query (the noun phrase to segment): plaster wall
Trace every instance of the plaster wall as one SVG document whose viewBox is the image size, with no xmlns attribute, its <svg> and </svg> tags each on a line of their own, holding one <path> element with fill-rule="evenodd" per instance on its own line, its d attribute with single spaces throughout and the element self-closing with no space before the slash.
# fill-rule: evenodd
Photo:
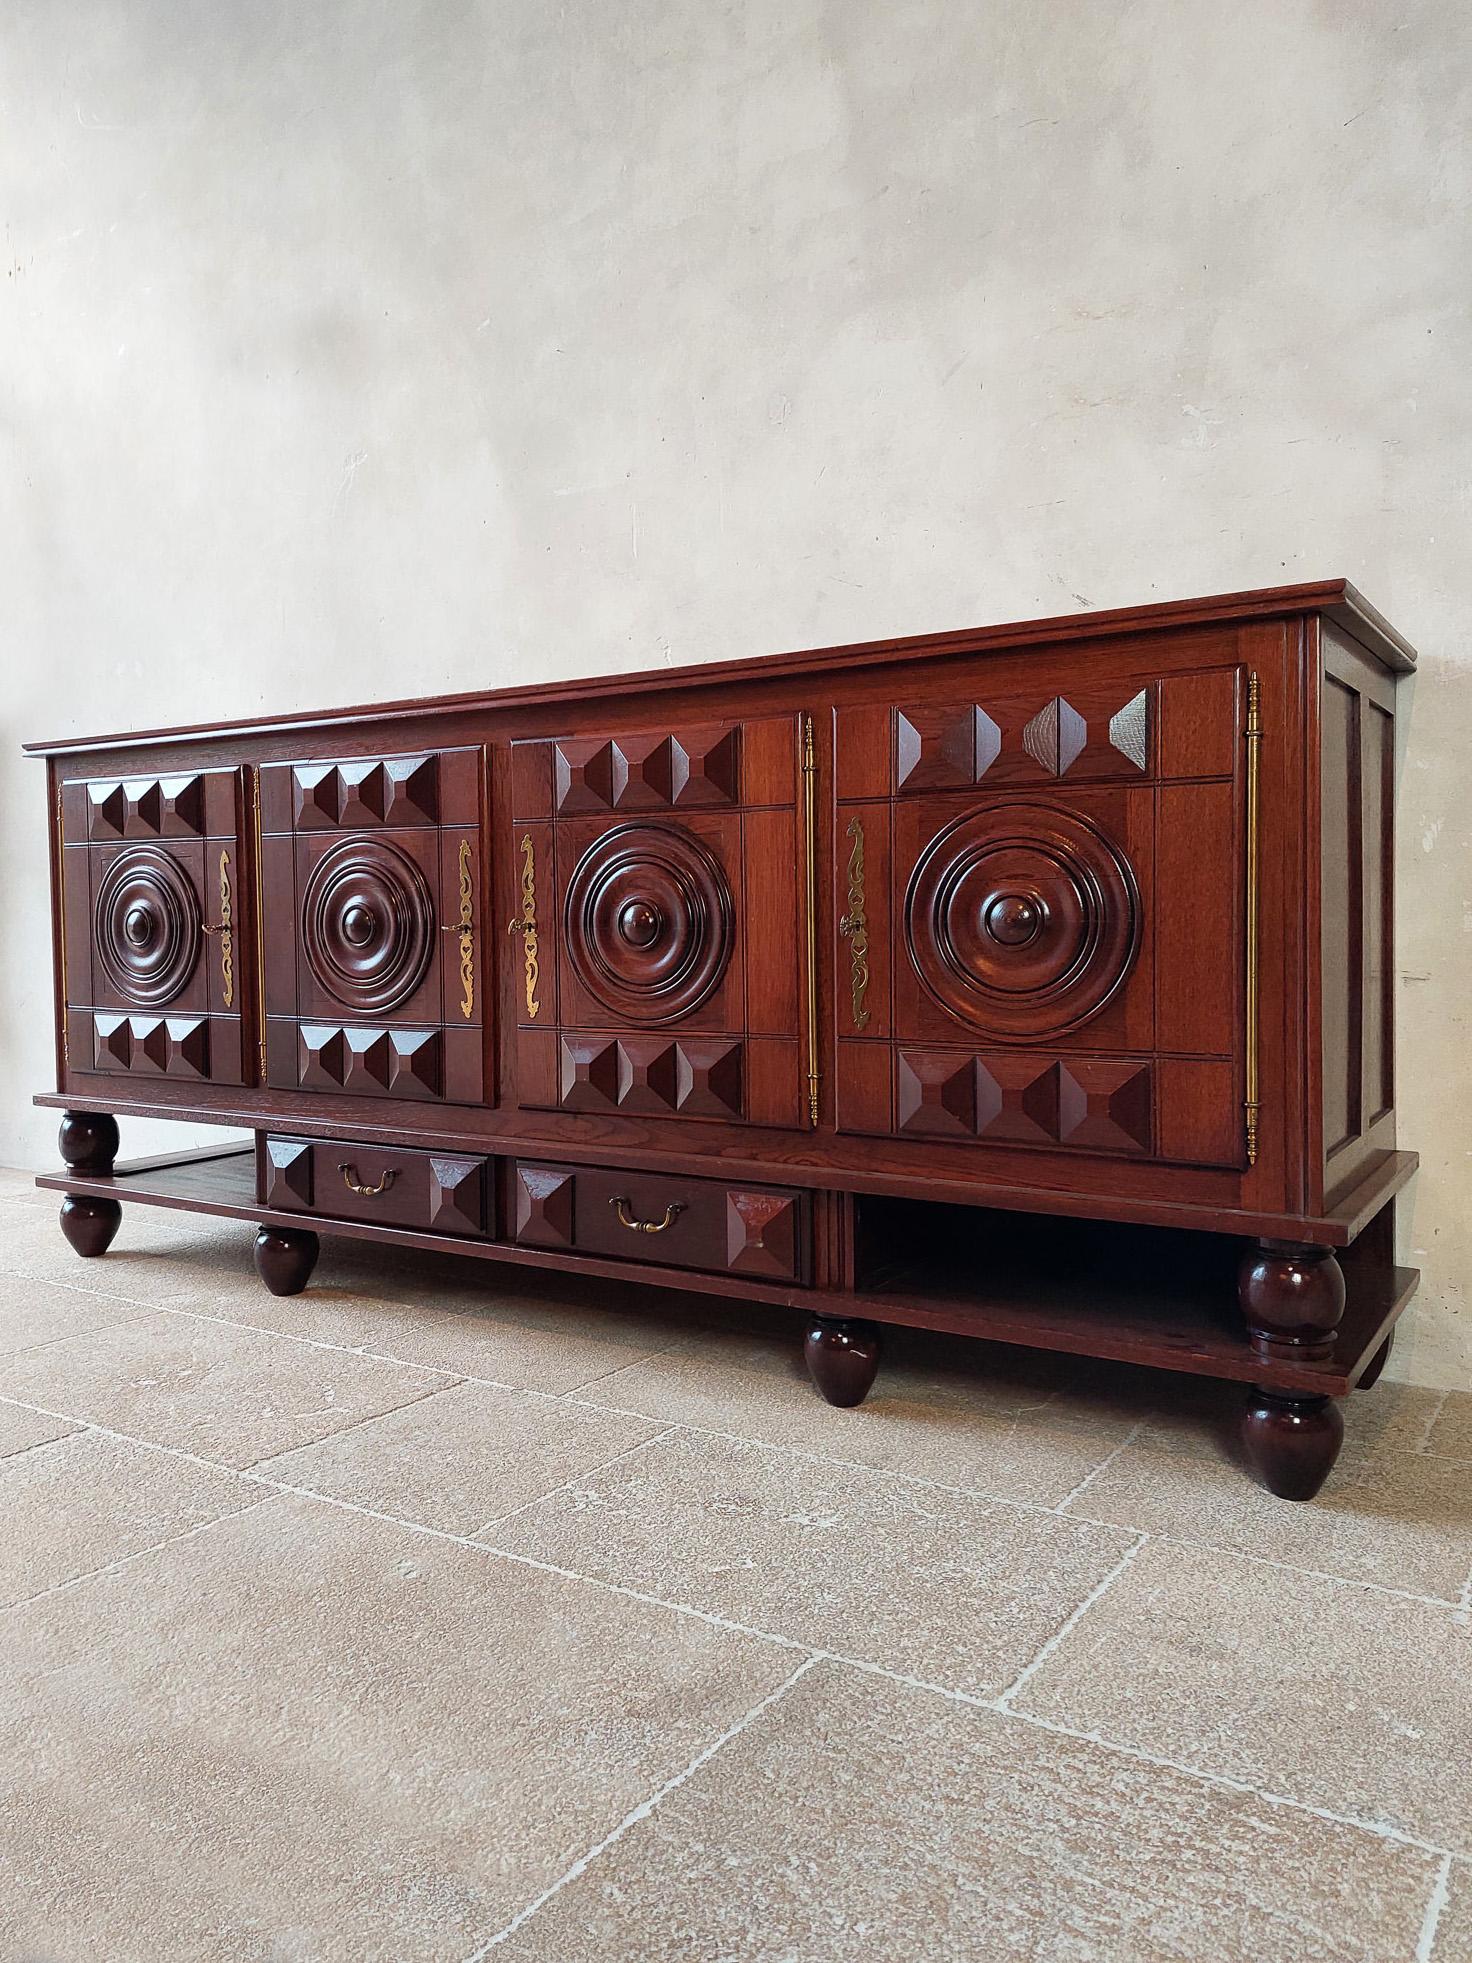
<svg viewBox="0 0 1472 1963">
<path fill-rule="evenodd" d="M 1400 797 L 1400 1059 L 1405 1138 L 1425 1155 L 1407 1233 L 1425 1288 L 1393 1369 L 1426 1382 L 1466 1382 L 1472 1365 L 1472 1082 L 1467 1027 L 1472 881 L 1469 497 L 1472 493 L 1472 25 L 1456 0 L 1245 0 L 1227 9 L 1145 0 L 966 6 L 951 0 L 395 0 L 5 0 L 0 47 L 0 1159 L 50 1161 L 54 1120 L 27 1103 L 51 1074 L 42 772 L 16 755 L 20 738 L 272 711 L 711 658 L 1348 573 L 1421 648 Z"/>
</svg>

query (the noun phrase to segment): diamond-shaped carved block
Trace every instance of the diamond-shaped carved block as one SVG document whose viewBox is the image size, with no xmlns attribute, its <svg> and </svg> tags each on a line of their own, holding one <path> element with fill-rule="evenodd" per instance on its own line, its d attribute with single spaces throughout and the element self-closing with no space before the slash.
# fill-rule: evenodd
<svg viewBox="0 0 1472 1963">
<path fill-rule="evenodd" d="M 1111 747 L 1142 773 L 1148 768 L 1149 742 L 1148 691 L 1142 689 L 1110 717 L 1108 728 Z"/>
<path fill-rule="evenodd" d="M 1001 749 L 1001 731 L 993 719 L 978 705 L 924 705 L 895 713 L 895 783 L 897 791 L 913 791 L 968 786 L 981 780 Z"/>
<path fill-rule="evenodd" d="M 1054 1144 L 1059 1136 L 1059 1102 L 1058 1067 L 1055 1062 L 1019 1055 L 991 1054 L 977 1060 L 978 1090 L 977 1134 L 991 1142 Z"/>
<path fill-rule="evenodd" d="M 978 1125 L 977 1060 L 974 1054 L 945 1050 L 900 1050 L 897 1059 L 898 1130 L 908 1133 L 944 1136 L 974 1136 Z"/>
<path fill-rule="evenodd" d="M 726 1247 L 727 1267 L 730 1272 L 768 1278 L 789 1279 L 797 1277 L 801 1254 L 799 1202 L 791 1195 L 730 1189 L 726 1201 Z"/>
<path fill-rule="evenodd" d="M 209 1073 L 209 1024 L 205 1017 L 164 1018 L 96 1013 L 93 1017 L 94 1068 L 100 1071 L 205 1079 Z"/>
<path fill-rule="evenodd" d="M 1152 1138 L 1152 1088 L 1150 1067 L 1138 1063 L 1076 1060 L 1058 1065 L 1059 1095 L 1059 1138 L 1072 1147 L 1110 1151 L 1149 1152 Z"/>
<path fill-rule="evenodd" d="M 284 1209 L 312 1208 L 313 1203 L 313 1151 L 310 1141 L 268 1136 L 265 1149 L 265 1204 Z"/>
<path fill-rule="evenodd" d="M 298 1080 L 301 1087 L 343 1091 L 355 1094 L 423 1099 L 442 1095 L 442 1044 L 439 1030 L 367 1028 L 303 1023 L 299 1029 Z"/>
<path fill-rule="evenodd" d="M 361 759 L 335 764 L 296 765 L 292 772 L 292 819 L 296 830 L 353 829 L 431 825 L 438 823 L 438 759 L 430 755 L 388 759 Z"/>
<path fill-rule="evenodd" d="M 1042 769 L 1055 776 L 1062 776 L 1078 758 L 1088 742 L 1088 726 L 1086 720 L 1063 697 L 1058 696 L 1046 703 L 1023 728 L 1022 741 L 1025 751 Z"/>
<path fill-rule="evenodd" d="M 162 778 L 117 781 L 97 780 L 87 784 L 89 837 L 101 841 L 120 838 L 203 837 L 206 827 L 204 778 L 198 773 Z"/>
<path fill-rule="evenodd" d="M 616 1039 L 565 1037 L 560 1041 L 560 1103 L 564 1109 L 597 1111 L 617 1108 L 620 1101 L 620 1069 L 619 1046 Z"/>
<path fill-rule="evenodd" d="M 557 1168 L 518 1164 L 515 1171 L 514 1188 L 514 1237 L 518 1243 L 551 1247 L 569 1247 L 573 1244 L 575 1176 Z"/>
<path fill-rule="evenodd" d="M 435 1231 L 447 1234 L 482 1234 L 487 1230 L 486 1163 L 483 1158 L 440 1155 L 431 1155 L 429 1170 L 429 1227 Z"/>
</svg>

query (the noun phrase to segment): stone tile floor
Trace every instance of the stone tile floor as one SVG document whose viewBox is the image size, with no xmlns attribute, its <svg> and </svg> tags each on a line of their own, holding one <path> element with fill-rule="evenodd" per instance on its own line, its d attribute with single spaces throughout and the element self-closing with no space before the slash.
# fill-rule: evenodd
<svg viewBox="0 0 1472 1963">
<path fill-rule="evenodd" d="M 833 1412 L 806 1386 L 789 1320 L 329 1240 L 309 1293 L 277 1301 L 254 1278 L 247 1227 L 135 1207 L 106 1258 L 82 1263 L 61 1242 L 52 1197 L 0 1174 L 0 1572 L 6 1795 L 0 1823 L 0 1956 L 26 1963 L 533 1959 L 569 1963 L 983 1959 L 1467 1963 L 1472 1959 L 1472 1399 L 1384 1383 L 1351 1404 L 1345 1456 L 1319 1502 L 1292 1508 L 1249 1485 L 1225 1443 L 1238 1394 L 1201 1383 L 896 1333 L 867 1406 Z"/>
</svg>

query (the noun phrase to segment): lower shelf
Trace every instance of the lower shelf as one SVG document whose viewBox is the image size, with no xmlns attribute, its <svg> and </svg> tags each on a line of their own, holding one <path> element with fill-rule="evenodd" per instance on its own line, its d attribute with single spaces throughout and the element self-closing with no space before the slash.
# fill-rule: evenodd
<svg viewBox="0 0 1472 1963">
<path fill-rule="evenodd" d="M 103 1176 L 64 1171 L 39 1176 L 41 1188 L 233 1218 L 287 1228 L 421 1247 L 473 1258 L 750 1299 L 830 1318 L 853 1318 L 934 1329 L 1036 1349 L 1097 1357 L 1311 1395 L 1343 1396 L 1369 1366 L 1417 1286 L 1417 1271 L 1346 1258 L 1347 1307 L 1333 1356 L 1319 1361 L 1266 1360 L 1250 1351 L 1237 1310 L 1233 1276 L 1240 1243 L 1226 1236 L 992 1213 L 983 1209 L 883 1200 L 860 1202 L 858 1287 L 843 1291 L 797 1287 L 464 1239 L 356 1221 L 321 1220 L 265 1207 L 255 1199 L 254 1156 L 249 1147 L 134 1162 Z"/>
</svg>

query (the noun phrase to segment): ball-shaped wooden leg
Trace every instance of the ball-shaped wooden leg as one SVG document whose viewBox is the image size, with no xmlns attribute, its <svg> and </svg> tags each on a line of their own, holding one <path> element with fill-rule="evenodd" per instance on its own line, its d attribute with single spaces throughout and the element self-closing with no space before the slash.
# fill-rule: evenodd
<svg viewBox="0 0 1472 1963">
<path fill-rule="evenodd" d="M 263 1225 L 258 1231 L 254 1245 L 254 1259 L 259 1274 L 270 1292 L 279 1296 L 295 1295 L 306 1287 L 319 1254 L 319 1239 L 315 1233 Z"/>
<path fill-rule="evenodd" d="M 1331 1248 L 1265 1240 L 1243 1257 L 1238 1276 L 1239 1301 L 1253 1348 L 1261 1355 L 1274 1358 L 1321 1358 L 1331 1355 L 1346 1303 L 1345 1277 Z"/>
<path fill-rule="evenodd" d="M 66 1111 L 60 1123 L 58 1140 L 61 1157 L 68 1166 L 77 1171 L 98 1174 L 111 1173 L 119 1145 L 119 1132 L 115 1118 L 109 1114 Z"/>
<path fill-rule="evenodd" d="M 862 1402 L 874 1383 L 879 1361 L 879 1338 L 875 1326 L 861 1321 L 822 1318 L 814 1321 L 805 1332 L 804 1352 L 808 1370 L 817 1389 L 829 1404 L 841 1407 L 854 1407 Z"/>
<path fill-rule="evenodd" d="M 1250 1395 L 1242 1423 L 1242 1442 L 1247 1461 L 1265 1486 L 1281 1499 L 1308 1501 L 1320 1491 L 1337 1458 L 1344 1435 L 1344 1420 L 1337 1403 L 1328 1397 L 1287 1395 L 1256 1389 Z"/>
<path fill-rule="evenodd" d="M 121 1206 L 116 1200 L 88 1196 L 68 1195 L 60 1206 L 60 1223 L 64 1236 L 77 1254 L 85 1258 L 98 1258 L 106 1252 L 116 1235 L 121 1218 Z"/>
<path fill-rule="evenodd" d="M 1391 1355 L 1394 1341 L 1393 1329 L 1377 1350 L 1357 1381 L 1356 1388 L 1363 1391 L 1371 1389 L 1378 1381 Z"/>
</svg>

